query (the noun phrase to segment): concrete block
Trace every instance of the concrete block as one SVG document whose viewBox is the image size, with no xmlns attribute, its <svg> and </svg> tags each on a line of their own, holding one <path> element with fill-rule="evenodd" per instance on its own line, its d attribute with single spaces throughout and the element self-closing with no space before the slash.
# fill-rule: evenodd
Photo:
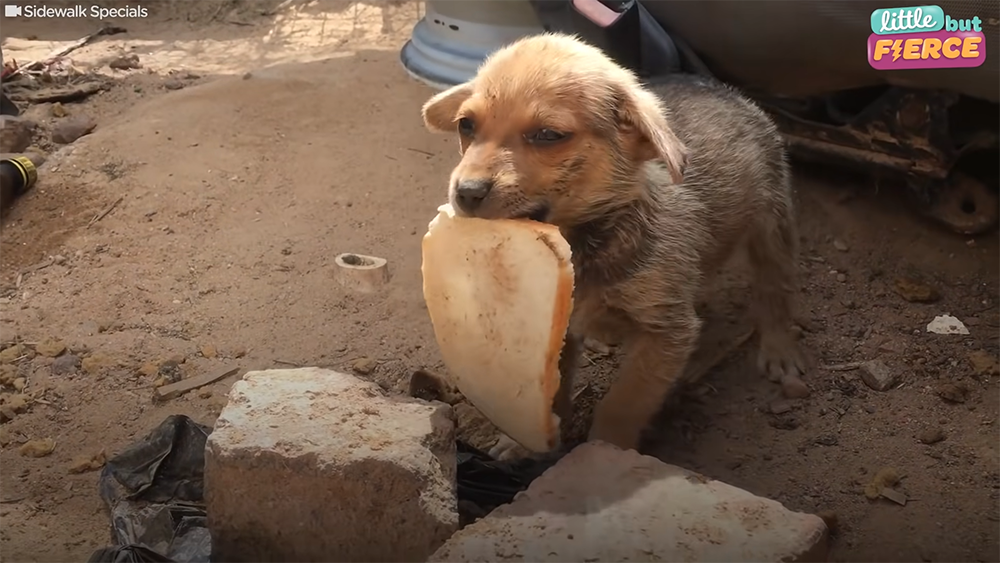
<svg viewBox="0 0 1000 563">
<path fill-rule="evenodd" d="M 449 405 L 402 397 L 390 398 L 376 385 L 339 372 L 315 368 L 249 372 L 233 388 L 206 446 L 205 483 L 208 525 L 212 537 L 214 561 L 236 562 L 245 561 L 424 561 L 458 528 L 456 471 L 457 467 L 453 416 Z"/>
<path fill-rule="evenodd" d="M 541 561 L 630 561 L 741 562 L 826 561 L 828 529 L 818 516 L 789 511 L 779 503 L 631 451 L 623 451 L 607 444 L 592 442 L 576 448 L 536 480 L 510 504 L 497 508 L 491 514 L 458 532 L 428 560 L 436 562 Z"/>
</svg>

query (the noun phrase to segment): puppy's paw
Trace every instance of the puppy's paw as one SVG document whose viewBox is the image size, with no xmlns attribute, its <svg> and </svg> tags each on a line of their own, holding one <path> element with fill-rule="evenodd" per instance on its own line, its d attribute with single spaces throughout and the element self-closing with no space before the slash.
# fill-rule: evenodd
<svg viewBox="0 0 1000 563">
<path fill-rule="evenodd" d="M 806 364 L 805 357 L 791 335 L 777 335 L 771 334 L 762 336 L 757 359 L 757 367 L 770 381 L 775 382 L 792 379 L 800 379 L 806 370 Z"/>
<path fill-rule="evenodd" d="M 502 461 L 506 461 L 531 457 L 531 452 L 505 434 L 501 434 L 495 445 L 489 449 L 489 455 L 495 459 Z"/>
</svg>

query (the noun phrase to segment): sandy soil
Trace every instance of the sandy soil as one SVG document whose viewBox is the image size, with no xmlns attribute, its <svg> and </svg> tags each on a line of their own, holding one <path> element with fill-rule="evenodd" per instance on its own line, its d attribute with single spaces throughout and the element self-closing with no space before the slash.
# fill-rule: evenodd
<svg viewBox="0 0 1000 563">
<path fill-rule="evenodd" d="M 0 245 L 0 329 L 4 343 L 23 346 L 1 354 L 4 405 L 15 404 L 21 385 L 31 404 L 1 426 L 0 558 L 4 561 L 80 561 L 108 541 L 108 522 L 96 489 L 96 472 L 70 473 L 77 459 L 121 450 L 175 412 L 212 424 L 235 377 L 156 406 L 150 400 L 162 361 L 178 360 L 185 378 L 234 365 L 246 370 L 309 364 L 351 370 L 358 363 L 375 365 L 369 376 L 402 392 L 414 369 L 442 370 L 420 291 L 419 239 L 445 194 L 445 179 L 458 158 L 454 141 L 424 132 L 418 109 L 432 91 L 408 78 L 398 63 L 398 51 L 421 11 L 416 5 L 324 2 L 286 5 L 252 2 L 165 8 L 147 20 L 123 22 L 129 33 L 103 38 L 70 56 L 83 72 L 108 74 L 108 89 L 79 103 L 63 104 L 69 115 L 96 118 L 97 130 L 51 155 L 38 186 L 5 217 Z M 839 561 L 997 561 L 1000 476 L 998 441 L 998 236 L 963 239 L 925 223 L 899 204 L 900 196 L 861 179 L 821 171 L 801 172 L 796 186 L 803 243 L 802 338 L 816 365 L 807 378 L 811 396 L 791 402 L 753 370 L 750 344 L 727 356 L 664 417 L 650 441 L 650 453 L 805 511 L 833 513 L 839 522 L 832 556 Z M 745 329 L 746 283 L 737 271 L 723 279 L 706 313 L 710 321 L 701 355 L 709 358 Z M 4 57 L 31 60 L 94 30 L 94 23 L 80 20 L 42 27 L 36 22 L 4 23 Z M 333 280 L 334 255 L 354 251 L 388 258 L 393 277 L 383 293 L 364 298 L 344 292 Z M 582 379 L 581 406 L 593 404 L 618 362 L 613 352 L 593 355 Z M 865 485 L 884 466 L 901 472 L 906 505 L 864 497 Z M 860 371 L 824 367 L 879 359 L 897 380 L 889 391 L 874 391 L 863 382 Z M 969 336 L 928 334 L 926 323 L 947 312 L 965 321 Z M 59 119 L 47 103 L 27 111 L 43 128 L 38 145 L 51 150 L 46 133 Z M 50 456 L 21 456 L 22 443 L 49 438 L 57 444 Z M 110 71 L 106 62 L 129 52 L 139 55 L 142 69 Z M 921 285 L 940 294 L 933 304 L 907 301 Z"/>
</svg>

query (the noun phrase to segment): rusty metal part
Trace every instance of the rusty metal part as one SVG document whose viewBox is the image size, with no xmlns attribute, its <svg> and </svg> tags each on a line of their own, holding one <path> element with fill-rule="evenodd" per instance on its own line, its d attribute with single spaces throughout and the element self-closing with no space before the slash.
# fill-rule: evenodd
<svg viewBox="0 0 1000 563">
<path fill-rule="evenodd" d="M 869 168 L 873 165 L 907 175 L 918 175 L 940 180 L 945 179 L 961 153 L 951 142 L 948 130 L 948 109 L 955 101 L 957 96 L 942 92 L 916 91 L 890 87 L 881 95 L 853 114 L 838 111 L 835 103 L 828 98 L 823 99 L 824 116 L 806 119 L 765 99 L 760 102 L 774 118 L 777 125 L 788 140 L 791 154 L 807 159 L 834 160 L 842 164 Z"/>
<path fill-rule="evenodd" d="M 1000 219 L 1000 196 L 986 184 L 967 174 L 957 172 L 934 191 L 935 202 L 927 210 L 929 215 L 960 234 L 973 235 L 984 233 L 994 228 Z"/>
</svg>

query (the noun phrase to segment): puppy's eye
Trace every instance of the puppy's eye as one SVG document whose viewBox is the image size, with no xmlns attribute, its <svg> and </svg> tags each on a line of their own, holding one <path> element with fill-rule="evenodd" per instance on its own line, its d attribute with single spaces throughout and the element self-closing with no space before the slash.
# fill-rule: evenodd
<svg viewBox="0 0 1000 563">
<path fill-rule="evenodd" d="M 470 119 L 466 117 L 461 117 L 458 122 L 458 131 L 461 135 L 466 136 L 472 136 L 474 132 L 474 122 Z"/>
<path fill-rule="evenodd" d="M 535 131 L 525 136 L 528 143 L 540 145 L 547 145 L 556 143 L 566 139 L 569 135 L 550 129 L 543 128 Z"/>
</svg>

